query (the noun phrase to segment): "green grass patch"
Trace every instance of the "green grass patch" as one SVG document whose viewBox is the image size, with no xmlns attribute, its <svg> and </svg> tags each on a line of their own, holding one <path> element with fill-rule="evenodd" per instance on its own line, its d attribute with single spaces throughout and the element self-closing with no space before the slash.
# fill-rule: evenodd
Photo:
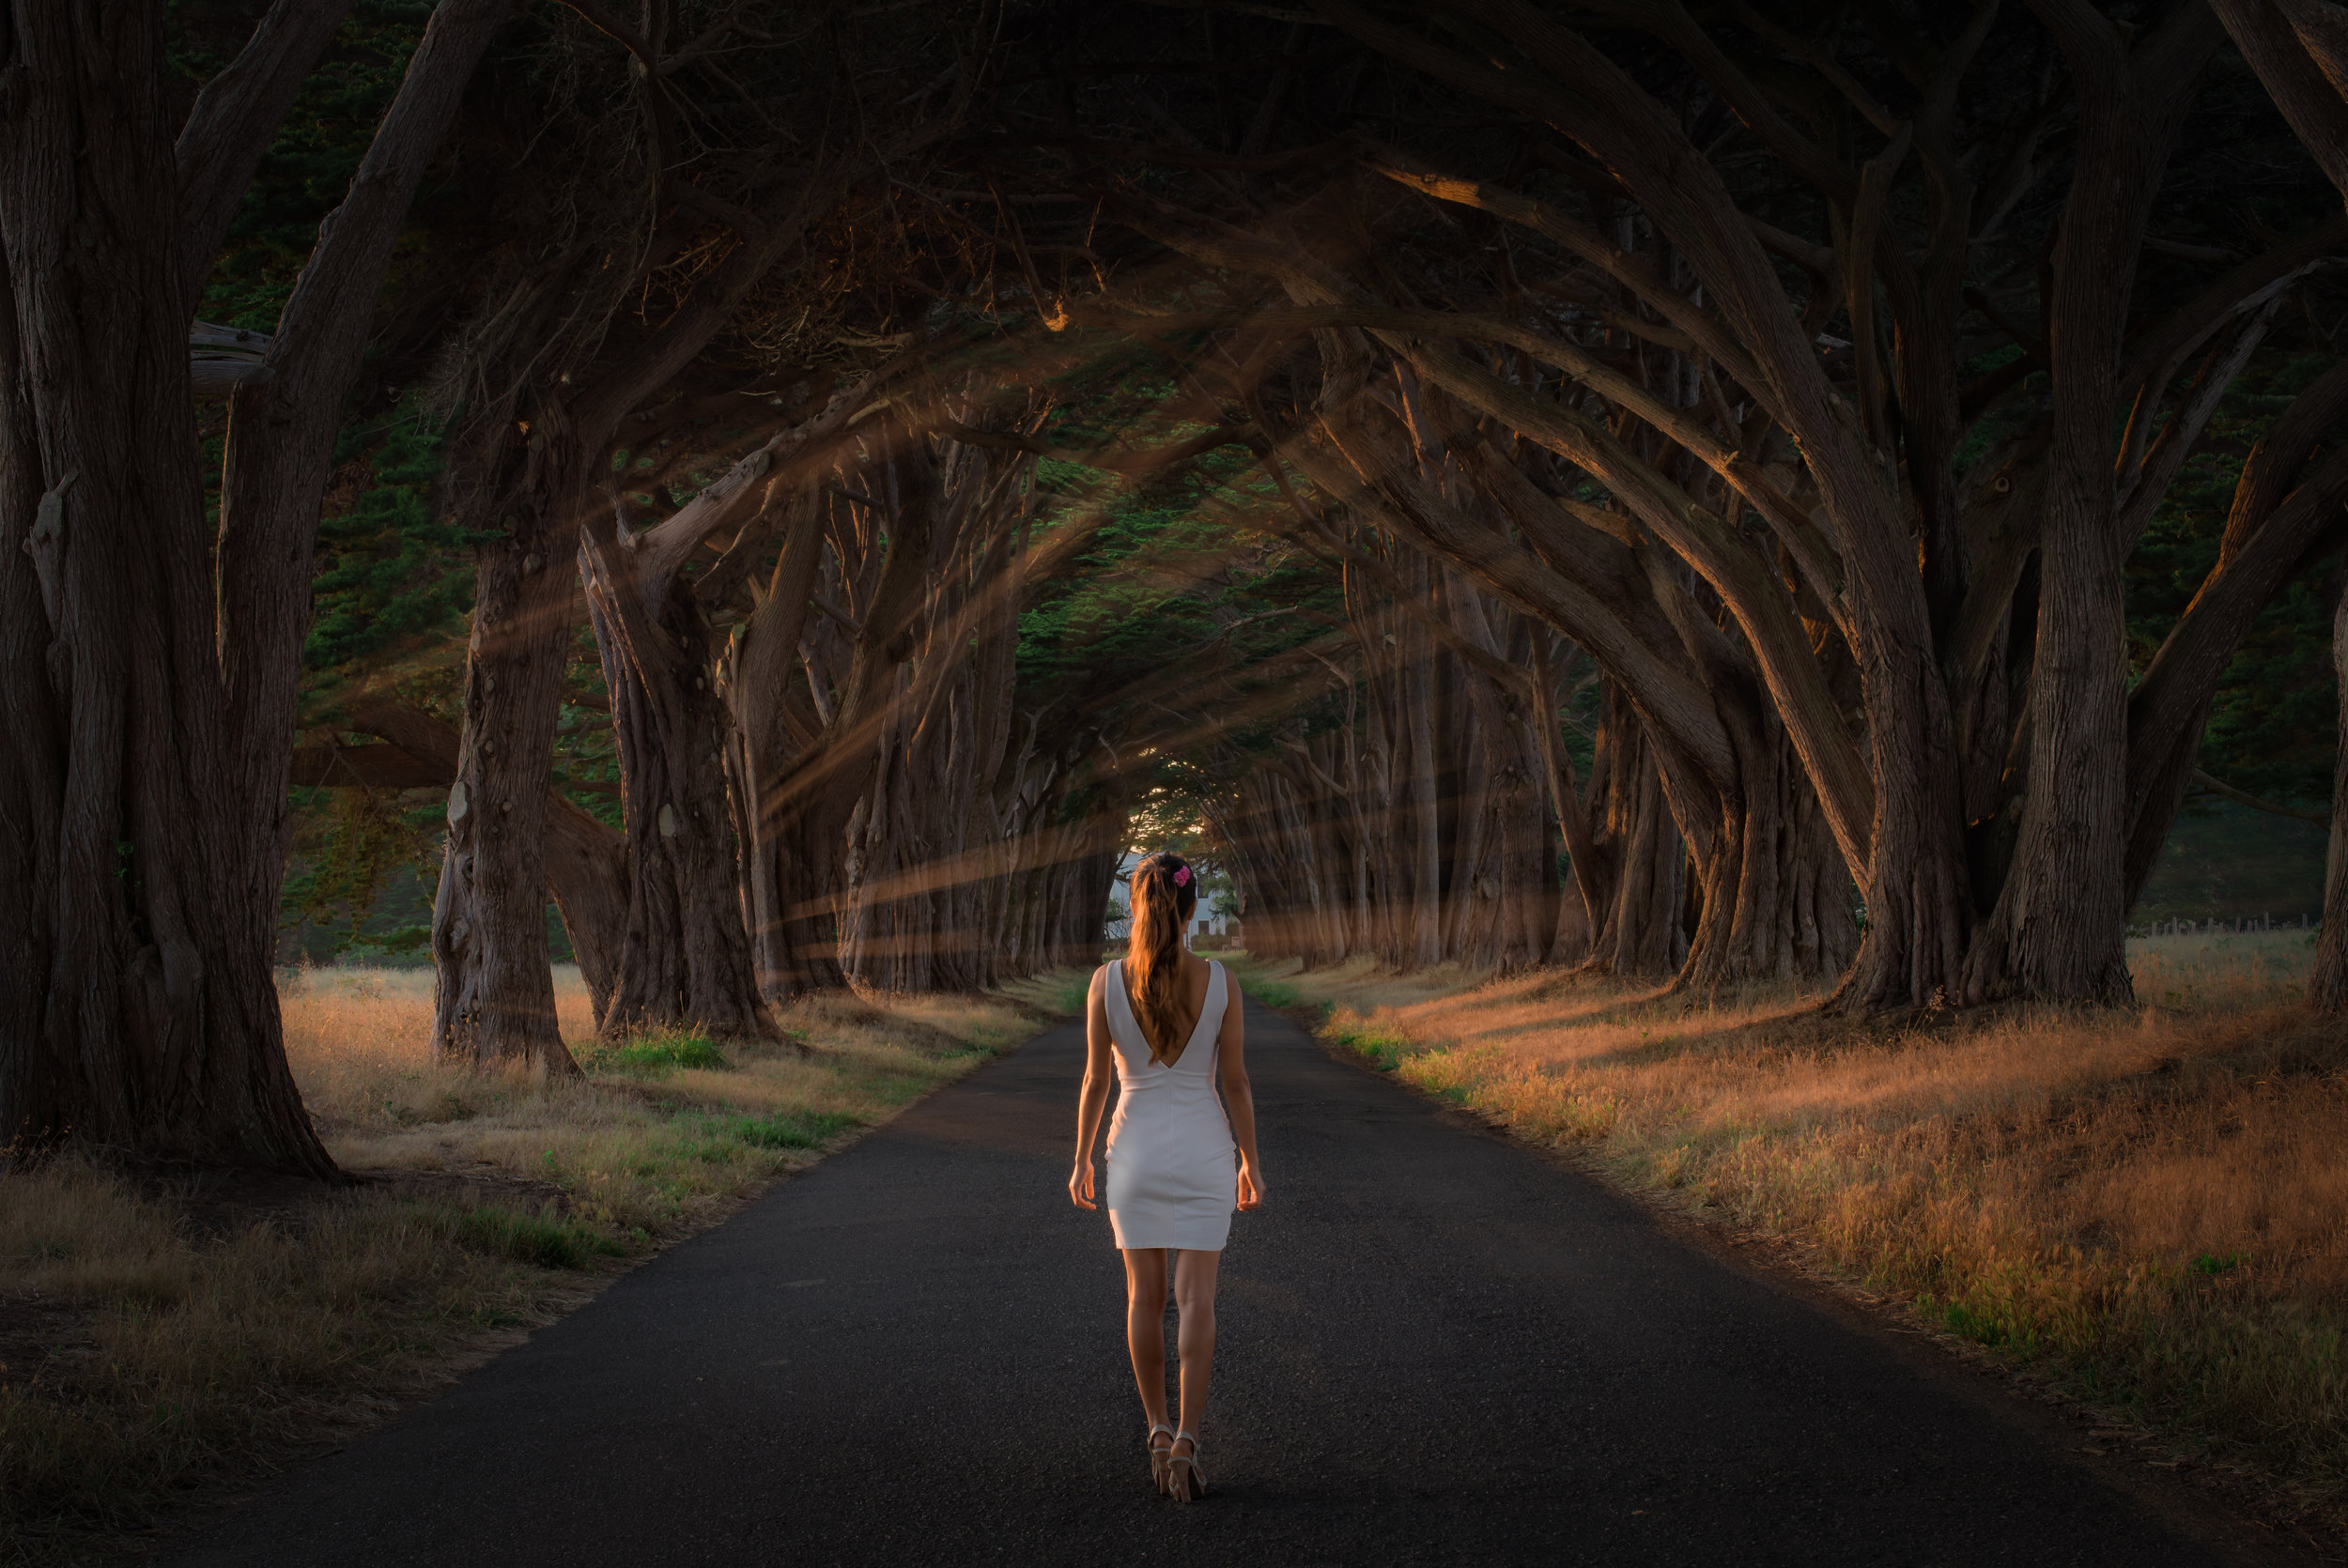
<svg viewBox="0 0 2348 1568">
<path fill-rule="evenodd" d="M 842 1132 L 864 1124 L 864 1118 L 845 1112 L 807 1111 L 754 1118 L 745 1117 L 733 1121 L 727 1134 L 748 1146 L 773 1149 L 804 1149 L 819 1147 Z"/>
<path fill-rule="evenodd" d="M 1334 1004 L 1310 995 L 1290 982 L 1271 976 L 1248 961 L 1244 951 L 1234 950 L 1221 955 L 1221 961 L 1241 985 L 1244 992 L 1262 1005 L 1278 1009 L 1300 1009 L 1319 1013 L 1324 1021 L 1332 1014 Z"/>
<path fill-rule="evenodd" d="M 1404 1034 L 1353 1015 L 1339 1015 L 1332 1009 L 1324 1009 L 1328 1015 L 1320 1031 L 1321 1037 L 1361 1056 L 1379 1071 L 1395 1072 L 1405 1058 L 1420 1051 Z M 1461 1098 L 1460 1086 L 1456 1084 L 1440 1085 L 1435 1091 L 1456 1101 Z"/>
<path fill-rule="evenodd" d="M 683 1031 L 662 1030 L 634 1035 L 617 1046 L 599 1042 L 574 1049 L 574 1056 L 587 1073 L 641 1078 L 663 1078 L 679 1069 L 732 1070 L 734 1065 L 705 1036 Z"/>
<path fill-rule="evenodd" d="M 840 1134 L 868 1122 L 869 1118 L 848 1112 L 806 1109 L 758 1115 L 731 1115 L 687 1113 L 674 1118 L 675 1137 L 665 1151 L 674 1158 L 718 1163 L 731 1161 L 746 1150 L 796 1151 L 819 1149 Z"/>
<path fill-rule="evenodd" d="M 550 1206 L 533 1216 L 493 1206 L 481 1206 L 453 1214 L 450 1224 L 455 1240 L 472 1251 L 549 1268 L 579 1269 L 588 1267 L 595 1257 L 626 1255 L 626 1247 L 595 1228 L 561 1218 Z"/>
</svg>

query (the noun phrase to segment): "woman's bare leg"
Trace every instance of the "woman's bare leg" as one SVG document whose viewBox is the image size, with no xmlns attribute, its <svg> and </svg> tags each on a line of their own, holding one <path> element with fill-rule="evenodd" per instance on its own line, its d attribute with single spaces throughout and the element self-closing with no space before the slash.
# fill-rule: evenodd
<svg viewBox="0 0 2348 1568">
<path fill-rule="evenodd" d="M 1198 1431 L 1209 1391 L 1215 1336 L 1214 1302 L 1220 1251 L 1182 1250 L 1176 1253 L 1174 1289 L 1179 1316 L 1178 1336 L 1181 1430 L 1196 1435 Z M 1176 1453 L 1190 1452 L 1178 1443 Z"/>
<path fill-rule="evenodd" d="M 1166 1423 L 1166 1412 L 1164 1318 L 1167 1286 L 1166 1254 L 1164 1249 L 1122 1249 L 1128 1285 L 1128 1345 L 1147 1420 L 1153 1425 Z M 1182 1344 L 1187 1348 L 1186 1333 Z"/>
</svg>

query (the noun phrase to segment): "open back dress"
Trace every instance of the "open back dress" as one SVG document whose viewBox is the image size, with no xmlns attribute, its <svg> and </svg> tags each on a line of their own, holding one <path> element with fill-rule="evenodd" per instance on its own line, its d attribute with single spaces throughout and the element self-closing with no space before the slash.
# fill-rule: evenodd
<svg viewBox="0 0 2348 1568">
<path fill-rule="evenodd" d="M 1230 994 L 1223 965 L 1213 963 L 1200 1015 L 1182 1053 L 1170 1066 L 1155 1063 L 1131 1003 L 1120 961 L 1107 965 L 1105 1007 L 1121 1091 L 1106 1142 L 1106 1201 L 1119 1248 L 1222 1251 L 1228 1237 L 1236 1194 L 1235 1151 L 1227 1116 L 1215 1088 L 1217 1041 Z"/>
</svg>

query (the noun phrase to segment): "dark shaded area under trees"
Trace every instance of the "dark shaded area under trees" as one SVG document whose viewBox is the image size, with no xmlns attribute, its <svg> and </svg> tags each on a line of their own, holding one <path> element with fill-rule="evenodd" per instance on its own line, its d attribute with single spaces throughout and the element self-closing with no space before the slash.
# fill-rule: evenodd
<svg viewBox="0 0 2348 1568">
<path fill-rule="evenodd" d="M 1135 835 L 1180 830 L 1234 882 L 1259 954 L 1815 985 L 1857 1014 L 2027 999 L 2125 1004 L 2124 928 L 2179 815 L 2217 798 L 2334 820 L 2348 803 L 2337 743 L 2348 396 L 2348 10 L 2329 0 L 2049 0 L 1960 7 L 1325 0 L 1241 8 L 461 0 L 132 6 L 107 30 L 29 0 L 0 9 L 8 297 L 0 312 L 0 699 L 17 744 L 0 778 L 0 903 L 21 979 L 0 1009 L 0 1138 L 331 1172 L 286 1073 L 270 975 L 281 914 L 361 913 L 402 865 L 430 886 L 440 1052 L 563 1074 L 544 910 L 552 899 L 607 1036 L 653 1027 L 780 1038 L 774 1008 L 824 989 L 965 990 L 1098 957 L 1105 890 Z M 2348 998 L 2348 894 L 2332 875 L 2317 1003 Z"/>
</svg>

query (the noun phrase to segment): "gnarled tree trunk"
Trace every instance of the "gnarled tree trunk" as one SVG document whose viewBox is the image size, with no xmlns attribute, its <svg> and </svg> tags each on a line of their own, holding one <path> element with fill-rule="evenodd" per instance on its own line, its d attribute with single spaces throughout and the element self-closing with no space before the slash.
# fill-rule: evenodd
<svg viewBox="0 0 2348 1568">
<path fill-rule="evenodd" d="M 477 550 L 475 602 L 468 655 L 464 728 L 447 807 L 448 831 L 431 931 L 436 972 L 435 1046 L 441 1056 L 480 1065 L 517 1064 L 559 1076 L 579 1071 L 560 1035 L 545 937 L 547 803 L 563 674 L 579 612 L 573 549 L 581 494 L 558 491 L 548 507 L 517 509 L 506 536 Z"/>
<path fill-rule="evenodd" d="M 548 895 L 558 907 L 598 1023 L 608 1011 L 626 922 L 626 839 L 551 789 L 545 804 L 547 835 L 543 853 Z M 350 727 L 392 743 L 386 746 L 296 753 L 293 782 L 308 785 L 450 789 L 462 746 L 459 730 L 421 710 L 380 698 L 361 698 L 345 708 Z"/>
<path fill-rule="evenodd" d="M 629 856 L 627 920 L 612 1002 L 599 1027 L 608 1039 L 649 1028 L 681 1028 L 725 1038 L 780 1038 L 757 988 L 736 879 L 738 854 L 727 788 L 724 702 L 712 687 L 708 631 L 689 585 L 666 564 L 682 554 L 646 542 L 679 524 L 675 518 L 641 537 L 623 537 L 616 515 L 598 512 L 582 530 L 579 557 L 591 620 L 602 656 L 623 778 Z"/>
<path fill-rule="evenodd" d="M 0 936 L 16 967 L 0 998 L 0 1149 L 71 1139 L 147 1156 L 333 1174 L 286 1068 L 271 968 L 285 840 L 283 806 L 313 531 L 332 437 L 393 234 L 504 0 L 463 0 L 437 12 L 349 197 L 327 223 L 270 354 L 277 382 L 239 395 L 218 538 L 207 537 L 186 347 L 193 300 L 260 155 L 343 8 L 288 3 L 277 7 L 176 127 L 160 5 L 15 4 L 0 10 L 0 713 L 11 737 L 0 768 Z"/>
</svg>

